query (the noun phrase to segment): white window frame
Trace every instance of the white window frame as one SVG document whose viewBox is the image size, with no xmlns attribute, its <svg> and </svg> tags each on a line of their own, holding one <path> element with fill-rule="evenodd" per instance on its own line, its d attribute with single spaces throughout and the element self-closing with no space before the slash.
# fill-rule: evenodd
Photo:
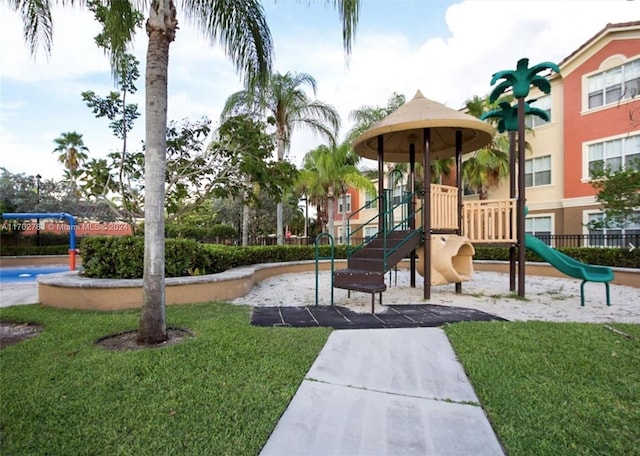
<svg viewBox="0 0 640 456">
<path fill-rule="evenodd" d="M 526 231 L 526 221 L 534 221 L 538 219 L 549 219 L 550 226 L 550 230 L 548 232 L 552 237 L 555 233 L 555 213 L 537 213 L 529 215 L 525 218 L 525 230 L 526 234 L 536 235 L 536 231 Z M 545 235 L 548 231 L 544 231 Z"/>
<path fill-rule="evenodd" d="M 343 227 L 342 225 L 337 227 L 337 240 L 338 242 L 343 244 L 347 242 L 347 239 L 350 234 L 351 231 L 350 226 L 347 226 L 347 236 L 344 236 Z"/>
<path fill-rule="evenodd" d="M 338 199 L 338 213 L 340 214 L 344 214 L 343 207 L 344 200 L 346 195 L 346 209 L 347 209 L 346 213 L 351 213 L 351 195 L 352 194 L 348 193 L 345 195 L 340 195 Z"/>
<path fill-rule="evenodd" d="M 552 100 L 550 95 L 545 95 L 538 98 L 534 101 L 530 103 L 530 106 L 540 109 L 546 112 L 549 117 L 549 121 L 544 120 L 536 115 L 527 115 L 525 118 L 525 126 L 528 128 L 536 128 L 541 126 L 546 125 L 552 122 Z"/>
<path fill-rule="evenodd" d="M 589 163 L 596 160 L 590 160 L 590 152 L 595 145 L 603 144 L 603 160 L 618 158 L 611 154 L 615 149 L 617 141 L 620 141 L 620 156 L 623 167 L 631 159 L 635 157 L 640 151 L 636 152 L 631 148 L 635 142 L 640 148 L 640 131 L 634 132 L 634 134 L 624 133 L 622 134 L 586 142 L 583 143 L 582 166 L 582 183 L 587 183 L 591 181 Z"/>
<path fill-rule="evenodd" d="M 364 206 L 369 209 L 375 209 L 374 201 L 376 198 L 376 196 L 374 192 L 370 193 L 369 191 L 364 191 L 364 198 L 365 202 Z"/>
<path fill-rule="evenodd" d="M 378 229 L 377 225 L 366 225 L 363 230 L 363 234 L 366 239 L 373 237 L 378 233 Z"/>
<path fill-rule="evenodd" d="M 552 162 L 552 158 L 551 154 L 547 155 L 541 156 L 525 160 L 525 171 L 528 163 L 530 163 L 532 168 L 531 172 L 525 172 L 525 182 L 527 174 L 532 176 L 532 184 L 528 186 L 525 184 L 526 188 L 531 188 L 549 186 L 553 184 Z M 549 172 L 549 183 L 537 184 L 536 181 L 536 175 L 543 172 Z M 544 160 L 548 160 L 549 165 L 548 169 L 536 170 L 536 164 L 541 162 Z"/>
<path fill-rule="evenodd" d="M 583 213 L 583 234 L 588 235 L 592 234 L 590 229 L 589 224 L 591 220 L 591 216 L 598 215 L 604 215 L 604 212 L 600 210 L 584 210 Z M 625 232 L 629 229 L 634 230 L 639 229 L 634 226 L 630 227 L 620 228 L 605 228 L 597 231 L 602 231 L 602 235 L 611 234 L 606 232 L 615 230 L 615 231 L 622 235 L 629 234 Z M 588 242 L 586 246 L 589 247 L 602 247 L 606 248 L 611 247 L 620 247 L 617 245 L 610 245 L 605 242 L 601 244 L 596 244 L 592 245 Z"/>
<path fill-rule="evenodd" d="M 628 102 L 640 96 L 640 59 L 640 54 L 629 58 L 622 63 L 603 70 L 598 70 L 583 76 L 582 86 L 583 98 L 583 111 L 592 111 L 607 108 L 623 102 Z M 602 103 L 596 106 L 590 107 L 590 96 L 596 93 L 601 91 Z M 613 95 L 607 101 L 607 89 L 619 85 L 619 94 Z M 609 58 L 620 58 L 625 56 L 613 56 Z M 609 91 L 610 93 L 617 89 L 617 88 Z"/>
</svg>

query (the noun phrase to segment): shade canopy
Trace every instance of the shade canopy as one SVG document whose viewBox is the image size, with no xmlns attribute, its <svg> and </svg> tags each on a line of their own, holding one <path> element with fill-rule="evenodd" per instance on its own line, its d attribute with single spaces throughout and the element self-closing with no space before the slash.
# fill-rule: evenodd
<svg viewBox="0 0 640 456">
<path fill-rule="evenodd" d="M 462 153 L 467 153 L 480 149 L 490 143 L 495 133 L 495 127 L 474 117 L 448 107 L 442 104 L 425 98 L 419 90 L 414 98 L 386 117 L 366 131 L 353 142 L 353 150 L 362 157 L 374 160 L 378 160 L 378 137 L 382 134 L 383 142 L 384 162 L 409 162 L 409 144 L 415 143 L 419 152 L 423 137 L 423 128 L 431 128 L 430 153 L 430 161 L 455 156 L 455 141 L 456 131 L 462 131 Z"/>
</svg>

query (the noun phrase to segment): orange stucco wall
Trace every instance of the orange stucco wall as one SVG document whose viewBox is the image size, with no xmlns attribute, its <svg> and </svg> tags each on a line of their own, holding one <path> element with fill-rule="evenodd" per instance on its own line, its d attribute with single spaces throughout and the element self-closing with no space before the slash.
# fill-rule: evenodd
<svg viewBox="0 0 640 456">
<path fill-rule="evenodd" d="M 629 115 L 630 110 L 640 111 L 640 99 L 611 106 L 589 112 L 582 113 L 582 75 L 597 71 L 604 60 L 613 55 L 621 54 L 629 58 L 637 54 L 640 50 L 640 39 L 611 41 L 568 75 L 563 75 L 564 97 L 564 143 L 565 163 L 570 165 L 564 167 L 564 186 L 565 198 L 571 198 L 594 195 L 595 191 L 590 183 L 581 182 L 583 172 L 582 161 L 583 143 L 602 138 L 623 134 L 632 130 L 638 130 L 630 124 Z"/>
<path fill-rule="evenodd" d="M 364 203 L 363 201 L 361 205 L 360 198 L 360 191 L 357 189 L 349 187 L 347 193 L 351 195 L 351 211 L 347 215 L 347 217 L 352 213 L 358 210 Z M 342 221 L 342 214 L 338 212 L 341 197 L 337 197 L 335 201 L 334 206 L 334 221 Z"/>
</svg>

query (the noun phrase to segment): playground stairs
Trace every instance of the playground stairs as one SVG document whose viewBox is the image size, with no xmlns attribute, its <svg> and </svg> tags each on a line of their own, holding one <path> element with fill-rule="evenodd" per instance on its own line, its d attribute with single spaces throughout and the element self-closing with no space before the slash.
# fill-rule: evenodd
<svg viewBox="0 0 640 456">
<path fill-rule="evenodd" d="M 385 273 L 419 246 L 422 241 L 422 232 L 418 230 L 409 231 L 405 230 L 395 230 L 385 234 L 380 234 L 358 249 L 349 256 L 346 269 L 334 271 L 334 287 L 348 290 L 368 293 L 372 293 L 372 314 L 374 307 L 374 297 L 376 293 L 380 294 L 386 290 Z"/>
</svg>

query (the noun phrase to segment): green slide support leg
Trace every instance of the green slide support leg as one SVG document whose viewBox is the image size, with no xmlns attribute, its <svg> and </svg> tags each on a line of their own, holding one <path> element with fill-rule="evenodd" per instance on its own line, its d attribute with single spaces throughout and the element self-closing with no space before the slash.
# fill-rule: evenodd
<svg viewBox="0 0 640 456">
<path fill-rule="evenodd" d="M 610 299 L 610 289 L 609 282 L 604 282 L 606 290 L 606 304 L 607 306 L 611 306 Z M 584 286 L 587 282 L 586 280 L 581 283 L 581 306 L 585 307 L 584 306 L 585 304 L 584 301 Z"/>
</svg>

